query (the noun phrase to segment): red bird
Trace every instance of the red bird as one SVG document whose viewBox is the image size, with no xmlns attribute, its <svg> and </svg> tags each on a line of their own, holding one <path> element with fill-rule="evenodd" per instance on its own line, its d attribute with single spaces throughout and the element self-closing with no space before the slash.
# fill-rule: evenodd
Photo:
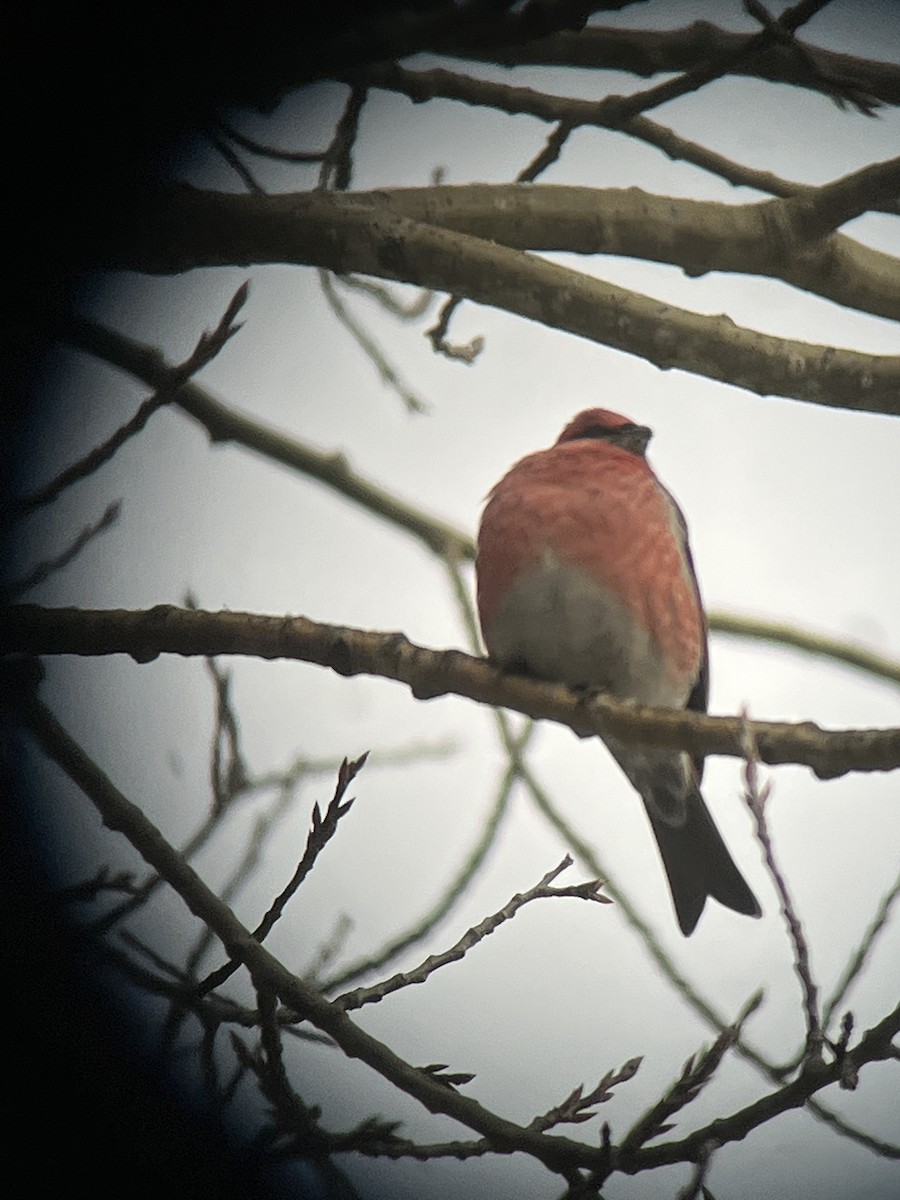
<svg viewBox="0 0 900 1200">
<path fill-rule="evenodd" d="M 508 670 L 581 687 L 598 689 L 621 701 L 706 712 L 708 700 L 708 655 L 706 622 L 680 508 L 656 478 L 645 456 L 652 430 L 597 407 L 581 412 L 566 426 L 553 446 L 519 460 L 491 491 L 480 525 L 476 568 L 478 608 L 484 640 L 491 659 Z M 741 914 L 760 916 L 760 907 L 725 846 L 699 790 L 704 758 L 692 760 L 687 753 L 608 740 L 609 749 L 642 798 L 662 857 L 680 929 L 687 936 L 695 929 L 708 895 Z"/>
</svg>

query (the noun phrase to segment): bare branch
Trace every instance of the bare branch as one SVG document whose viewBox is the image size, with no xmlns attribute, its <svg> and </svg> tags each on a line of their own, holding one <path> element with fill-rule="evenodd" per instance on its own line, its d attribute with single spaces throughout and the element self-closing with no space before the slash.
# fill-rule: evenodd
<svg viewBox="0 0 900 1200">
<path fill-rule="evenodd" d="M 23 579 L 11 582 L 3 591 L 4 601 L 10 601 L 42 583 L 48 578 L 68 566 L 98 536 L 112 527 L 118 520 L 121 510 L 121 501 L 117 500 L 108 505 L 99 519 L 82 530 L 67 548 L 58 555 L 35 566 Z"/>
<path fill-rule="evenodd" d="M 595 879 L 576 886 L 558 888 L 549 886 L 553 880 L 573 863 L 567 854 L 560 864 L 548 873 L 533 887 L 526 892 L 517 894 L 501 909 L 470 929 L 449 949 L 438 954 L 429 956 L 419 967 L 407 972 L 401 972 L 378 984 L 344 993 L 332 1001 L 346 1011 L 361 1007 L 366 1004 L 379 1002 L 386 996 L 404 987 L 425 982 L 432 973 L 452 962 L 460 961 L 471 949 L 505 922 L 513 918 L 523 906 L 534 900 L 553 896 L 587 899 L 603 903 L 612 903 L 599 892 L 603 884 Z"/>
<path fill-rule="evenodd" d="M 449 359 L 471 365 L 484 349 L 484 336 L 478 335 L 466 344 L 448 342 L 446 337 L 451 317 L 462 302 L 463 296 L 451 295 L 442 306 L 438 320 L 434 326 L 426 332 L 434 350 Z"/>
<path fill-rule="evenodd" d="M 263 197 L 206 193 L 184 186 L 170 190 L 171 204 L 161 203 L 150 234 L 141 243 L 138 263 L 129 251 L 130 266 L 149 271 L 180 270 L 234 260 L 302 262 L 342 273 L 355 271 L 460 295 L 642 357 L 661 368 L 680 368 L 762 394 L 777 394 L 833 407 L 900 413 L 900 356 L 878 356 L 767 335 L 736 325 L 729 317 L 704 315 L 679 308 L 507 246 L 398 215 L 390 198 L 325 195 Z M 756 225 L 755 246 L 774 252 Z"/>
<path fill-rule="evenodd" d="M 850 960 L 834 990 L 824 1007 L 822 1025 L 827 1030 L 837 1009 L 854 983 L 861 975 L 870 958 L 875 943 L 881 933 L 886 929 L 892 908 L 900 896 L 900 874 L 892 887 L 884 896 L 856 951 Z"/>
<path fill-rule="evenodd" d="M 444 53 L 475 61 L 492 61 L 507 65 L 541 65 L 626 71 L 646 78 L 658 73 L 689 72 L 714 54 L 744 49 L 754 35 L 732 32 L 703 19 L 676 30 L 636 29 L 591 25 L 577 32 L 562 30 L 544 39 L 489 49 L 472 44 L 462 50 L 445 48 Z M 879 103 L 900 104 L 900 67 L 897 63 L 875 61 L 821 48 L 795 38 L 791 44 L 773 43 L 756 54 L 736 54 L 728 74 L 746 76 L 818 90 L 834 98 L 837 89 L 863 112 L 871 112 Z M 811 74 L 806 63 L 812 58 L 818 73 Z M 807 57 L 799 59 L 795 48 L 801 47 Z"/>
<path fill-rule="evenodd" d="M 335 316 L 353 338 L 377 371 L 383 383 L 394 391 L 402 401 L 409 412 L 416 413 L 427 411 L 428 406 L 403 380 L 382 349 L 350 312 L 337 293 L 331 273 L 325 270 L 319 270 L 318 277 L 325 299 Z"/>
<path fill-rule="evenodd" d="M 212 442 L 235 442 L 296 471 L 319 480 L 369 511 L 412 534 L 435 553 L 464 561 L 474 560 L 474 541 L 469 535 L 392 496 L 351 469 L 343 455 L 324 454 L 220 402 L 195 383 L 189 383 L 179 392 L 176 403 L 207 430 Z M 776 643 L 819 657 L 831 658 L 891 682 L 900 683 L 900 663 L 849 643 L 781 623 L 717 612 L 708 614 L 712 632 Z M 74 345 L 136 375 L 152 386 L 166 368 L 158 352 L 94 323 L 73 317 L 65 332 Z"/>
<path fill-rule="evenodd" d="M 695 91 L 715 79 L 730 72 L 744 58 L 761 51 L 778 41 L 784 42 L 803 23 L 829 2 L 829 0 L 803 0 L 786 10 L 777 21 L 764 20 L 764 29 L 742 44 L 722 48 L 678 77 L 627 97 L 611 96 L 602 102 L 609 110 L 613 121 L 622 121 Z M 760 19 L 769 16 L 759 4 L 752 6 L 748 3 L 748 10 Z"/>
<path fill-rule="evenodd" d="M 670 1119 L 694 1100 L 712 1079 L 725 1054 L 739 1041 L 744 1023 L 759 1007 L 763 998 L 762 992 L 756 992 L 746 1003 L 733 1023 L 725 1028 L 716 1039 L 712 1046 L 687 1060 L 680 1076 L 657 1102 L 633 1125 L 619 1147 L 619 1152 L 624 1158 L 634 1153 L 649 1140 L 671 1129 Z"/>
<path fill-rule="evenodd" d="M 177 395 L 178 406 L 203 427 L 214 444 L 232 442 L 242 445 L 267 458 L 316 479 L 386 520 L 416 537 L 432 551 L 443 554 L 451 549 L 462 558 L 474 557 L 474 545 L 469 535 L 398 498 L 353 470 L 342 453 L 323 453 L 307 446 L 273 427 L 245 415 L 216 399 L 211 393 L 194 383 L 188 383 Z M 154 386 L 168 368 L 158 351 L 75 315 L 67 320 L 65 334 L 76 346 L 130 371 Z"/>
<path fill-rule="evenodd" d="M 377 970 L 382 968 L 404 951 L 423 940 L 452 909 L 463 894 L 494 843 L 501 821 L 507 809 L 513 783 L 518 776 L 513 769 L 507 769 L 492 809 L 482 827 L 478 840 L 437 902 L 413 925 L 371 954 L 352 962 L 330 977 L 320 981 L 315 977 L 318 985 L 323 992 L 331 992 Z"/>
<path fill-rule="evenodd" d="M 326 155 L 326 151 L 290 151 L 268 145 L 248 136 L 235 128 L 220 116 L 215 123 L 226 137 L 251 153 L 259 156 L 281 161 L 302 164 L 312 164 L 321 163 Z"/>
<path fill-rule="evenodd" d="M 230 338 L 240 330 L 242 324 L 235 324 L 235 320 L 246 300 L 250 285 L 246 281 L 235 292 L 217 327 L 202 334 L 190 356 L 180 365 L 167 368 L 164 379 L 153 395 L 141 404 L 134 416 L 103 443 L 64 471 L 47 485 L 20 500 L 18 506 L 19 512 L 30 512 L 55 500 L 68 486 L 91 475 L 113 456 L 129 439 L 142 430 L 155 412 L 172 401 L 179 389 L 195 374 L 214 358 Z"/>
<path fill-rule="evenodd" d="M 347 1055 L 367 1063 L 393 1085 L 417 1098 L 430 1112 L 448 1114 L 488 1138 L 502 1150 L 521 1150 L 532 1154 L 555 1171 L 566 1158 L 597 1163 L 599 1152 L 557 1135 L 537 1134 L 498 1116 L 401 1059 L 391 1049 L 354 1024 L 344 1012 L 294 976 L 252 936 L 231 911 L 199 877 L 135 804 L 131 803 L 64 730 L 37 697 L 22 694 L 19 716 L 47 754 L 67 773 L 97 807 L 107 828 L 123 833 L 145 859 L 184 900 L 192 912 L 212 928 L 233 958 L 243 960 L 257 984 L 274 992 L 282 1002 L 333 1038 Z"/>
<path fill-rule="evenodd" d="M 677 134 L 670 128 L 639 114 L 624 121 L 613 108 L 604 107 L 607 101 L 586 100 L 459 74 L 442 68 L 413 71 L 394 63 L 369 66 L 361 76 L 369 85 L 406 95 L 415 102 L 441 97 L 472 105 L 489 107 L 511 114 L 522 113 L 572 129 L 583 127 L 604 128 L 630 136 L 654 146 L 674 160 L 686 162 L 717 175 L 736 186 L 747 186 L 776 195 L 799 194 L 806 190 L 805 186 L 756 168 L 747 167 Z M 886 205 L 885 211 L 897 212 L 897 204 Z"/>
<path fill-rule="evenodd" d="M 860 670 L 876 678 L 900 685 L 900 663 L 851 643 L 841 641 L 791 625 L 718 612 L 709 614 L 709 628 L 713 633 L 769 642 L 798 650 L 813 656 L 831 659 Z"/>
<path fill-rule="evenodd" d="M 746 758 L 744 770 L 745 801 L 755 821 L 757 837 L 762 847 L 767 868 L 778 892 L 793 948 L 795 970 L 802 988 L 807 1029 L 804 1068 L 814 1069 L 821 1060 L 824 1037 L 819 1011 L 818 988 L 812 977 L 808 944 L 784 875 L 777 863 L 765 813 L 765 805 L 770 793 L 770 785 L 759 781 L 759 758 L 752 730 L 744 712 L 742 719 L 744 726 L 743 738 Z"/>
<path fill-rule="evenodd" d="M 137 806 L 131 804 L 70 737 L 41 702 L 26 693 L 20 696 L 20 718 L 49 756 L 87 793 L 109 828 L 120 831 L 223 942 L 232 957 L 243 959 L 256 982 L 337 1042 L 345 1054 L 365 1062 L 395 1086 L 419 1100 L 429 1111 L 448 1115 L 484 1136 L 500 1153 L 518 1150 L 532 1155 L 551 1170 L 571 1176 L 572 1168 L 607 1170 L 612 1152 L 608 1142 L 597 1148 L 561 1136 L 529 1130 L 494 1113 L 409 1064 L 350 1020 L 346 1013 L 289 973 L 244 927 L 167 842 Z M 630 1173 L 674 1161 L 695 1160 L 711 1137 L 721 1143 L 739 1138 L 770 1117 L 806 1102 L 817 1091 L 840 1078 L 845 1066 L 836 1064 L 802 1074 L 796 1081 L 740 1111 L 679 1141 L 641 1149 L 628 1159 L 613 1159 L 618 1167 Z M 856 1070 L 865 1063 L 894 1057 L 893 1039 L 900 1030 L 900 1006 L 847 1050 L 847 1059 Z"/>
<path fill-rule="evenodd" d="M 56 893 L 56 898 L 65 903 L 76 901 L 94 901 L 99 894 L 107 891 L 132 895 L 136 889 L 133 872 L 122 871 L 112 875 L 108 866 L 102 866 L 91 879 L 59 889 Z"/>
<path fill-rule="evenodd" d="M 803 194 L 768 202 L 771 210 L 784 212 L 795 231 L 795 236 L 808 242 L 825 237 L 847 222 L 867 212 L 880 209 L 886 205 L 896 207 L 900 200 L 900 156 L 891 159 L 874 163 Z"/>
<path fill-rule="evenodd" d="M 584 1085 L 578 1085 L 561 1104 L 534 1118 L 528 1128 L 543 1131 L 561 1123 L 581 1123 L 592 1119 L 597 1113 L 589 1110 L 594 1106 L 607 1102 L 613 1098 L 613 1088 L 633 1078 L 641 1065 L 642 1057 L 630 1059 L 618 1070 L 612 1069 L 606 1073 L 595 1088 L 585 1096 Z"/>
<path fill-rule="evenodd" d="M 352 762 L 344 759 L 341 765 L 333 797 L 323 818 L 316 803 L 313 807 L 311 830 L 301 859 L 289 882 L 275 900 L 251 936 L 258 943 L 263 942 L 282 915 L 287 904 L 299 888 L 312 869 L 321 851 L 336 831 L 339 821 L 351 808 L 354 800 L 342 801 L 346 791 L 365 763 L 367 754 Z M 202 996 L 222 985 L 241 966 L 241 960 L 233 957 L 230 961 L 211 973 L 198 986 L 198 992 Z"/>
<path fill-rule="evenodd" d="M 411 321 L 422 317 L 428 309 L 434 297 L 433 293 L 423 289 L 416 298 L 406 303 L 397 298 L 390 289 L 366 277 L 350 275 L 340 275 L 335 278 L 342 286 L 362 293 L 375 300 L 384 310 L 405 321 Z"/>
<path fill-rule="evenodd" d="M 527 166 L 520 171 L 516 178 L 515 182 L 520 184 L 533 182 L 542 173 L 558 160 L 567 140 L 575 127 L 571 121 L 560 120 L 557 124 L 555 129 L 548 137 L 543 148 Z"/>
<path fill-rule="evenodd" d="M 260 195 L 265 194 L 265 190 L 231 145 L 212 128 L 206 132 L 212 145 L 240 179 L 248 191 Z"/>
<path fill-rule="evenodd" d="M 240 747 L 238 720 L 231 701 L 230 690 L 231 676 L 220 669 L 215 659 L 207 658 L 206 667 L 213 681 L 216 698 L 216 717 L 212 743 L 210 777 L 213 802 L 213 817 L 223 811 L 247 784 L 248 772 Z M 224 744 L 228 762 L 223 766 L 222 756 Z"/>
<path fill-rule="evenodd" d="M 900 319 L 900 259 L 868 248 L 843 234 L 813 242 L 802 218 L 807 206 L 814 215 L 820 195 L 829 211 L 831 189 L 862 204 L 869 175 L 856 173 L 818 188 L 808 188 L 784 200 L 736 205 L 656 195 L 637 188 L 602 189 L 546 184 L 535 186 L 479 184 L 387 190 L 329 198 L 337 206 L 335 219 L 350 218 L 370 207 L 374 216 L 402 217 L 520 250 L 625 256 L 677 266 L 692 278 L 715 272 L 769 277 L 842 305 L 892 319 Z M 323 218 L 321 197 L 295 198 L 298 206 L 316 225 Z M 893 162 L 866 169 L 887 180 L 896 172 Z M 262 223 L 262 212 L 248 213 L 247 220 Z M 629 347 L 640 354 L 638 343 Z"/>
<path fill-rule="evenodd" d="M 720 1145 L 746 1137 L 749 1132 L 784 1112 L 809 1104 L 811 1097 L 823 1087 L 841 1080 L 846 1065 L 837 1061 L 830 1064 L 819 1063 L 816 1068 L 801 1073 L 795 1080 L 724 1118 L 719 1118 L 683 1138 L 654 1146 L 645 1146 L 630 1156 L 615 1156 L 614 1165 L 629 1174 L 677 1162 L 695 1161 L 711 1140 Z M 893 1057 L 892 1039 L 900 1032 L 900 1004 L 876 1025 L 867 1031 L 847 1053 L 850 1065 L 858 1069 L 863 1062 L 888 1060 Z M 886 1146 L 883 1151 L 895 1157 Z"/>
<path fill-rule="evenodd" d="M 102 655 L 124 653 L 143 663 L 165 652 L 189 657 L 227 654 L 312 661 L 344 675 L 371 674 L 405 683 L 419 700 L 455 693 L 487 705 L 511 708 L 533 718 L 559 721 L 579 733 L 686 750 L 692 754 L 719 754 L 745 758 L 742 719 L 621 704 L 602 696 L 588 698 L 564 686 L 506 674 L 485 660 L 456 651 L 433 651 L 413 644 L 401 634 L 383 634 L 314 622 L 302 617 L 281 617 L 225 611 L 217 613 L 191 611 L 164 604 L 147 611 L 54 609 L 25 605 L 9 607 L 0 626 L 0 653 Z M 798 724 L 751 721 L 762 762 L 795 762 L 810 766 L 820 778 L 833 778 L 853 770 L 893 770 L 900 766 L 900 729 L 823 730 L 810 721 Z"/>
<path fill-rule="evenodd" d="M 319 179 L 319 189 L 333 188 L 338 191 L 347 190 L 352 180 L 353 167 L 352 154 L 358 133 L 361 114 L 367 98 L 367 88 L 354 85 L 350 90 L 344 109 L 336 127 L 334 136 L 323 159 Z"/>
</svg>

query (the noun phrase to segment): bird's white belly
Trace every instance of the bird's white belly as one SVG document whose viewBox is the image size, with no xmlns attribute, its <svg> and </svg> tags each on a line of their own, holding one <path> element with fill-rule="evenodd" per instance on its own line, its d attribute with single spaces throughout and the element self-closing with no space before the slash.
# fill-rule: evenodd
<svg viewBox="0 0 900 1200">
<path fill-rule="evenodd" d="M 647 630 L 636 622 L 626 607 L 613 593 L 577 568 L 561 563 L 548 551 L 541 563 L 513 584 L 486 636 L 490 655 L 504 666 L 572 685 L 597 687 L 620 699 L 632 699 L 642 704 L 681 707 L 688 699 L 667 676 L 661 654 Z"/>
</svg>

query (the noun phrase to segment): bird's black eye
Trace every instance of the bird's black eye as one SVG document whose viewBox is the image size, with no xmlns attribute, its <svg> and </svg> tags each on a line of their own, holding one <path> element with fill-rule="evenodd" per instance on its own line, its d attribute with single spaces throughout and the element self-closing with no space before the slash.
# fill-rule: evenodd
<svg viewBox="0 0 900 1200">
<path fill-rule="evenodd" d="M 638 456 L 644 455 L 652 433 L 648 427 L 631 423 L 612 427 L 598 425 L 590 427 L 580 432 L 578 436 L 582 438 L 602 440 L 606 441 Z"/>
</svg>

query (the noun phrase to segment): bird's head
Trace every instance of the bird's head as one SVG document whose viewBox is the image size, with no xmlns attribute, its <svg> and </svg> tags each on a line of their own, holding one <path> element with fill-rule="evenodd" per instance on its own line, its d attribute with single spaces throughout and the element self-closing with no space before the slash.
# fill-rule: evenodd
<svg viewBox="0 0 900 1200">
<path fill-rule="evenodd" d="M 566 426 L 557 439 L 557 445 L 573 441 L 589 439 L 606 441 L 638 456 L 643 457 L 652 434 L 649 427 L 637 424 L 625 416 L 600 408 L 591 408 L 578 413 Z"/>
</svg>

